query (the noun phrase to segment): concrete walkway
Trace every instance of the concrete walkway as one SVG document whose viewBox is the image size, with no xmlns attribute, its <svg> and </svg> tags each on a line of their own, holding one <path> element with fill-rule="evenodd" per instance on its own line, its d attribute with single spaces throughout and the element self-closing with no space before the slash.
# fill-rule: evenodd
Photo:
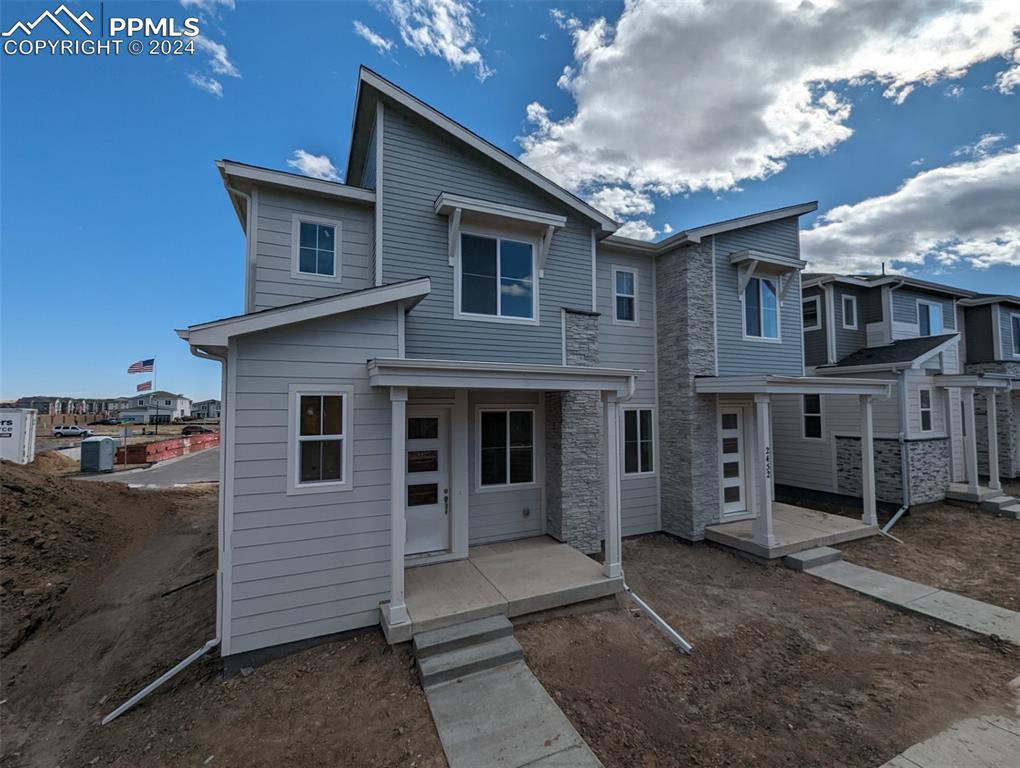
<svg viewBox="0 0 1020 768">
<path fill-rule="evenodd" d="M 988 636 L 993 635 L 1020 646 L 1020 613 L 992 605 L 854 564 L 839 561 L 808 568 L 805 572 L 860 593 L 903 610 L 932 618 Z"/>
<path fill-rule="evenodd" d="M 1020 721 L 998 717 L 982 717 L 962 721 L 927 740 L 915 745 L 886 763 L 880 768 L 1015 768 L 1020 765 Z"/>
<path fill-rule="evenodd" d="M 426 695 L 450 768 L 477 768 L 481 766 L 497 766 L 501 768 L 602 768 L 600 762 L 524 662 L 517 662 L 427 687 Z"/>
<path fill-rule="evenodd" d="M 88 475 L 77 479 L 92 481 L 119 482 L 134 487 L 169 487 L 194 483 L 215 482 L 219 480 L 219 463 L 220 449 L 216 447 L 160 462 L 148 468 L 103 474 Z"/>
</svg>

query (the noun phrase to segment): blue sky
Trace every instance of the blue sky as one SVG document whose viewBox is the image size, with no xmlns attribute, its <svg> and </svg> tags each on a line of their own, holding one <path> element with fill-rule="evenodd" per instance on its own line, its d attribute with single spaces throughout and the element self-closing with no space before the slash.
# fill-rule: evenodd
<svg viewBox="0 0 1020 768">
<path fill-rule="evenodd" d="M 819 268 L 861 270 L 888 267 L 977 290 L 1020 293 L 1020 163 L 1019 53 L 1010 29 L 1020 25 L 1018 12 L 991 0 L 944 14 L 969 14 L 973 34 L 939 37 L 916 3 L 889 4 L 886 19 L 852 13 L 814 18 L 775 0 L 792 25 L 771 29 L 765 1 L 758 5 L 714 3 L 711 11 L 654 4 L 467 3 L 435 0 L 388 0 L 376 3 L 241 3 L 189 0 L 182 3 L 104 3 L 104 16 L 201 17 L 203 44 L 193 56 L 4 56 L 0 70 L 0 278 L 0 394 L 124 395 L 139 381 L 124 371 L 137 358 L 157 356 L 157 385 L 199 398 L 218 395 L 218 366 L 192 357 L 172 329 L 242 311 L 244 240 L 213 163 L 224 157 L 285 170 L 299 149 L 344 172 L 358 64 L 365 63 L 493 142 L 611 211 L 636 236 L 663 237 L 671 230 L 817 198 L 820 212 L 804 219 L 806 253 Z M 3 30 L 56 4 L 6 2 L 0 8 Z M 99 3 L 68 3 L 71 10 L 100 16 Z"/>
</svg>

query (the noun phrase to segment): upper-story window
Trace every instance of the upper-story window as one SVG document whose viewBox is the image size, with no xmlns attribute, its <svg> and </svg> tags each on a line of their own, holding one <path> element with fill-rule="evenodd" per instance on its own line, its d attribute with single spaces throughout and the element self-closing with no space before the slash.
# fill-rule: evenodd
<svg viewBox="0 0 1020 768">
<path fill-rule="evenodd" d="M 803 329 L 805 331 L 819 330 L 821 326 L 820 297 L 815 296 L 803 300 L 802 305 Z"/>
<path fill-rule="evenodd" d="M 1016 357 L 1020 357 L 1020 314 L 1012 313 L 1010 316 L 1011 340 L 1011 347 L 1012 355 Z"/>
<path fill-rule="evenodd" d="M 925 432 L 932 431 L 933 427 L 932 418 L 932 390 L 924 388 L 919 390 L 919 405 L 920 425 L 921 431 Z"/>
<path fill-rule="evenodd" d="M 858 328 L 857 315 L 857 300 L 855 296 L 845 295 L 841 298 L 842 314 L 842 324 L 844 329 L 856 330 Z"/>
<path fill-rule="evenodd" d="M 294 214 L 293 218 L 292 237 L 292 276 L 302 278 L 333 280 L 340 280 L 340 270 L 339 246 L 341 235 L 341 224 L 337 221 Z"/>
<path fill-rule="evenodd" d="M 476 233 L 462 232 L 461 237 L 461 249 L 459 265 L 459 314 L 517 322 L 535 322 L 537 318 L 535 244 L 526 240 Z"/>
<path fill-rule="evenodd" d="M 614 321 L 618 323 L 631 324 L 637 324 L 637 276 L 635 271 L 628 269 L 614 267 L 612 271 L 614 298 Z"/>
<path fill-rule="evenodd" d="M 918 301 L 919 336 L 932 336 L 942 334 L 944 329 L 943 322 L 943 309 L 941 304 L 922 301 Z"/>
<path fill-rule="evenodd" d="M 779 340 L 779 310 L 777 286 L 775 279 L 754 277 L 749 280 L 744 292 L 744 328 L 746 337 L 775 340 Z"/>
</svg>

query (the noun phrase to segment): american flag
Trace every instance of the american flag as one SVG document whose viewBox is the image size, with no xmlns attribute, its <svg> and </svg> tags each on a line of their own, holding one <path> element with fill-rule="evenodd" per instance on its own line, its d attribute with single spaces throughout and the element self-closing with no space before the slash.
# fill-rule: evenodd
<svg viewBox="0 0 1020 768">
<path fill-rule="evenodd" d="M 128 368 L 127 372 L 130 374 L 153 372 L 154 368 L 155 359 L 140 360 L 134 363 Z"/>
<path fill-rule="evenodd" d="M 136 390 L 137 392 L 141 392 L 151 390 L 152 386 L 152 381 L 150 380 L 137 385 Z"/>
</svg>

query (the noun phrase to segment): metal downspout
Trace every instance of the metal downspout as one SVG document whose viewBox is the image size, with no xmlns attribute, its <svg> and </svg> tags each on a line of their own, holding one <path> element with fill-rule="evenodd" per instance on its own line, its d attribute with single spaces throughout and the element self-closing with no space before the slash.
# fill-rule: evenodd
<svg viewBox="0 0 1020 768">
<path fill-rule="evenodd" d="M 898 410 L 900 423 L 899 442 L 901 457 L 901 465 L 902 505 L 881 530 L 886 535 L 908 509 L 910 505 L 910 477 L 906 435 L 907 423 L 907 391 L 906 370 L 899 372 Z"/>
</svg>

